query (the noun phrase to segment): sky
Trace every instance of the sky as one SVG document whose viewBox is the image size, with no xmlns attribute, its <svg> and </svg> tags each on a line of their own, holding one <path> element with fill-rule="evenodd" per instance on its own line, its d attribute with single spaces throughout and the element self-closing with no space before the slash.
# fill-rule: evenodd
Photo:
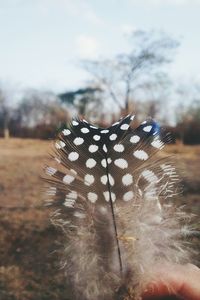
<svg viewBox="0 0 200 300">
<path fill-rule="evenodd" d="M 80 66 L 81 59 L 93 59 L 101 57 L 111 57 L 118 53 L 131 50 L 131 44 L 128 37 L 133 30 L 163 30 L 173 37 L 180 40 L 181 44 L 176 55 L 174 63 L 169 69 L 170 74 L 176 80 L 188 80 L 192 78 L 200 81 L 200 61 L 199 57 L 200 49 L 200 0 L 80 0 L 0 0 L 0 84 L 11 87 L 15 90 L 19 90 L 28 88 L 49 89 L 56 92 L 79 88 L 88 80 L 89 76 Z"/>
</svg>

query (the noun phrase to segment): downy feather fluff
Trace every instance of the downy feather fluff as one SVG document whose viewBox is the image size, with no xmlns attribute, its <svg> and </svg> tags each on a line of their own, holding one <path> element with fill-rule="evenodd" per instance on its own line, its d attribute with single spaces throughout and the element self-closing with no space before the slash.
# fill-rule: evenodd
<svg viewBox="0 0 200 300">
<path fill-rule="evenodd" d="M 68 128 L 63 129 L 55 143 L 55 149 L 51 165 L 45 168 L 46 174 L 51 176 L 46 179 L 50 185 L 47 204 L 54 206 L 56 210 L 52 215 L 52 221 L 63 228 L 66 239 L 64 250 L 64 267 L 66 272 L 67 282 L 73 292 L 70 299 L 87 300 L 139 299 L 140 292 L 151 276 L 152 267 L 157 263 L 184 263 L 188 261 L 189 255 L 187 248 L 182 240 L 182 236 L 187 234 L 187 226 L 181 223 L 187 217 L 181 210 L 175 209 L 172 203 L 172 199 L 179 191 L 179 178 L 175 170 L 173 161 L 159 153 L 168 139 L 168 135 L 161 136 L 161 131 L 158 124 L 151 119 L 145 120 L 137 129 L 132 127 L 134 116 L 129 115 L 107 128 L 98 128 L 84 120 L 74 119 Z"/>
</svg>

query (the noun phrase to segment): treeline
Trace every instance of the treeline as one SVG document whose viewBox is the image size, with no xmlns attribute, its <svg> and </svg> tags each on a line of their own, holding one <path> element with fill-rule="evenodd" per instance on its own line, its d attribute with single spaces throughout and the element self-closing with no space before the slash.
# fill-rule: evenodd
<svg viewBox="0 0 200 300">
<path fill-rule="evenodd" d="M 129 37 L 131 48 L 129 52 L 119 54 L 114 57 L 95 60 L 82 61 L 80 66 L 90 73 L 90 81 L 84 86 L 75 90 L 71 90 L 58 94 L 48 91 L 42 91 L 30 89 L 23 92 L 15 107 L 8 94 L 5 93 L 3 86 L 0 86 L 0 137 L 7 137 L 12 136 L 26 138 L 37 138 L 46 139 L 55 137 L 57 131 L 70 121 L 71 117 L 76 115 L 83 117 L 100 126 L 108 126 L 121 116 L 131 112 L 135 112 L 137 116 L 137 121 L 143 120 L 149 116 L 156 119 L 173 133 L 174 139 L 179 140 L 186 144 L 200 144 L 200 83 L 191 82 L 187 84 L 179 83 L 175 83 L 169 75 L 170 73 L 167 67 L 174 60 L 176 49 L 180 46 L 178 42 L 167 35 L 167 33 L 136 31 Z"/>
<path fill-rule="evenodd" d="M 115 122 L 120 116 L 129 112 L 124 110 L 116 112 L 111 112 L 105 113 L 102 108 L 103 104 L 101 96 L 102 92 L 93 88 L 87 88 L 59 95 L 56 95 L 50 92 L 44 92 L 33 90 L 29 90 L 25 92 L 22 99 L 15 107 L 4 105 L 0 105 L 0 137 L 10 137 L 30 138 L 49 139 L 54 138 L 61 128 L 70 122 L 72 115 L 87 119 L 102 127 L 109 126 L 111 122 Z M 173 127 L 169 125 L 169 119 L 166 119 L 163 113 L 163 103 L 150 100 L 145 102 L 130 102 L 132 105 L 130 112 L 136 111 L 136 124 L 150 116 L 159 121 L 167 131 L 171 132 L 173 137 L 173 142 L 180 141 L 186 144 L 200 144 L 200 108 L 199 101 L 192 101 L 190 104 L 180 108 L 178 103 L 174 109 L 177 115 L 176 123 Z M 74 101 L 68 101 L 67 96 L 74 97 Z M 99 95 L 94 96 L 95 92 Z M 166 113 L 170 114 L 170 110 Z"/>
<path fill-rule="evenodd" d="M 23 93 L 22 98 L 15 106 L 11 105 L 7 100 L 7 99 L 0 90 L 0 136 L 9 137 L 9 136 L 27 138 L 36 138 L 47 139 L 53 137 L 57 128 L 63 123 L 67 122 L 69 119 L 69 114 L 67 109 L 60 104 L 57 98 L 53 93 L 49 92 L 43 92 L 35 90 L 28 90 Z"/>
</svg>

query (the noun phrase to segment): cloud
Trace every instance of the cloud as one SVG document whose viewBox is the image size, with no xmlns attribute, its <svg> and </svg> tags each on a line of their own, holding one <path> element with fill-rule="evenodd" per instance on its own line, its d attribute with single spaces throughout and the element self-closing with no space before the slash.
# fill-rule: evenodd
<svg viewBox="0 0 200 300">
<path fill-rule="evenodd" d="M 99 43 L 98 42 L 94 37 L 86 35 L 81 35 L 77 37 L 76 42 L 78 49 L 77 48 L 78 54 L 82 59 L 95 58 L 98 54 Z"/>
<path fill-rule="evenodd" d="M 87 0 L 52 0 L 50 1 L 55 1 L 65 8 L 69 14 L 74 15 L 75 15 L 78 17 L 84 18 L 86 20 L 96 25 L 103 24 L 103 20 L 97 15 L 95 11 L 91 6 Z"/>
<path fill-rule="evenodd" d="M 132 34 L 133 32 L 137 31 L 137 28 L 135 26 L 128 24 L 122 24 L 120 27 L 121 30 L 124 35 L 128 35 L 128 36 Z"/>
<path fill-rule="evenodd" d="M 73 17 L 83 19 L 88 22 L 94 25 L 103 25 L 104 21 L 98 16 L 93 8 L 89 3 L 87 0 L 39 0 L 35 0 L 35 1 L 43 12 L 46 10 L 48 11 L 50 9 L 54 8 L 63 10 L 69 15 Z"/>
<path fill-rule="evenodd" d="M 104 21 L 98 16 L 97 15 L 91 8 L 88 8 L 83 15 L 84 18 L 90 22 L 96 25 L 103 25 L 104 23 Z"/>
<path fill-rule="evenodd" d="M 131 4 L 142 5 L 149 5 L 160 6 L 164 6 L 168 5 L 175 6 L 194 5 L 192 4 L 198 5 L 200 4 L 200 0 L 139 0 L 141 1 L 135 0 L 129 0 Z"/>
</svg>

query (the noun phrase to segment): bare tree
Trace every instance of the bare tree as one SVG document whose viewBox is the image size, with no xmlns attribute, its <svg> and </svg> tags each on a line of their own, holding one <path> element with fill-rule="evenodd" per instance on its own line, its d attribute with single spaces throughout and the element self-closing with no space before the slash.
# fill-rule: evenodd
<svg viewBox="0 0 200 300">
<path fill-rule="evenodd" d="M 83 61 L 83 66 L 93 77 L 94 82 L 100 86 L 104 92 L 114 103 L 122 111 L 128 112 L 130 108 L 130 102 L 134 100 L 137 95 L 148 85 L 151 85 L 155 87 L 155 84 L 163 84 L 164 81 L 168 82 L 166 73 L 164 71 L 164 66 L 172 61 L 174 50 L 178 47 L 178 42 L 171 38 L 166 33 L 157 33 L 153 31 L 149 32 L 137 31 L 132 34 L 131 40 L 132 44 L 132 50 L 128 53 L 121 54 L 112 59 L 92 60 Z"/>
<path fill-rule="evenodd" d="M 69 114 L 66 108 L 62 107 L 59 102 L 57 97 L 54 93 L 47 91 L 43 92 L 36 90 L 26 90 L 16 112 L 17 116 L 18 114 L 18 119 L 22 127 L 33 127 L 39 124 L 50 125 L 48 124 L 55 125 L 59 125 L 59 123 L 66 122 L 69 118 Z"/>
<path fill-rule="evenodd" d="M 196 81 L 192 80 L 192 81 L 182 82 L 177 84 L 177 95 L 175 111 L 175 120 L 178 133 L 178 137 L 182 143 L 191 144 L 196 144 L 200 143 L 200 83 Z"/>
<path fill-rule="evenodd" d="M 58 95 L 58 96 L 63 104 L 65 104 L 68 108 L 75 109 L 79 116 L 91 119 L 98 119 L 99 115 L 99 111 L 101 111 L 102 103 L 103 99 L 102 94 L 102 89 L 97 86 L 87 86 L 83 88 L 82 88 L 72 91 L 68 91 L 64 93 Z"/>
<path fill-rule="evenodd" d="M 9 138 L 10 134 L 9 129 L 9 124 L 11 113 L 11 109 L 8 104 L 8 100 L 5 92 L 0 87 L 0 129 L 1 127 L 3 131 L 3 135 L 5 138 Z"/>
<path fill-rule="evenodd" d="M 200 105 L 200 83 L 196 81 L 192 80 L 191 81 L 183 82 L 178 82 L 177 85 L 176 89 L 177 97 L 177 101 L 179 109 L 178 111 L 181 113 L 177 114 L 176 119 L 177 123 L 183 119 L 184 118 L 190 118 L 192 112 L 196 111 L 192 109 L 191 113 L 187 116 L 188 113 L 193 106 L 198 105 L 196 106 Z"/>
</svg>

